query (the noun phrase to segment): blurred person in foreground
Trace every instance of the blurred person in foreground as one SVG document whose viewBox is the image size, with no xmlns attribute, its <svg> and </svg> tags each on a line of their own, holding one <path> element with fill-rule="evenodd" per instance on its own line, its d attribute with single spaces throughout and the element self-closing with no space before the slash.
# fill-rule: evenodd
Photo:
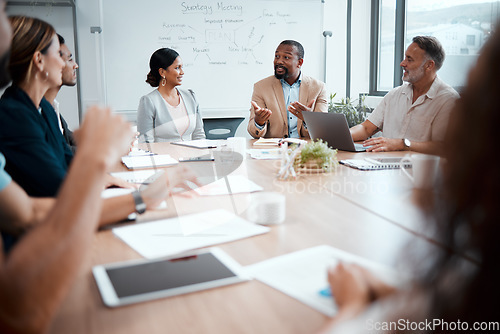
<svg viewBox="0 0 500 334">
<path fill-rule="evenodd" d="M 33 200 L 36 216 L 1 225 L 4 251 L 8 251 L 31 226 L 39 221 L 54 204 L 54 199 L 48 197 L 55 197 L 65 177 L 73 156 L 59 128 L 57 115 L 51 105 L 43 96 L 49 89 L 58 89 L 63 82 L 66 65 L 63 60 L 57 35 L 51 25 L 39 19 L 21 16 L 9 17 L 13 31 L 12 40 L 11 58 L 7 63 L 14 82 L 6 91 L 0 101 L 0 151 L 5 159 L 4 167 L 9 176 L 31 196 L 38 196 Z M 159 205 L 168 193 L 166 175 L 158 177 L 153 183 L 129 194 L 110 198 L 104 201 L 100 221 L 101 225 L 112 223 L 125 219 L 133 212 L 142 213 Z M 106 178 L 109 182 L 111 175 L 106 174 Z M 31 212 L 28 207 L 25 212 Z"/>
<path fill-rule="evenodd" d="M 71 286 L 92 245 L 99 220 L 102 204 L 100 193 L 105 183 L 106 172 L 117 163 L 121 155 L 127 151 L 133 135 L 130 125 L 124 122 L 121 117 L 112 115 L 109 109 L 94 107 L 87 112 L 81 128 L 75 134 L 79 144 L 79 150 L 55 201 L 43 215 L 37 210 L 38 199 L 30 198 L 10 177 L 4 170 L 5 160 L 0 152 L 0 226 L 15 224 L 20 221 L 39 220 L 38 224 L 34 225 L 8 255 L 4 254 L 0 239 L 0 333 L 42 333 L 47 331 L 53 318 Z M 0 70 L 0 87 L 4 86 L 9 80 L 5 66 L 12 34 L 5 12 L 5 0 L 0 0 L 0 61 L 3 66 Z M 170 179 L 171 186 L 183 179 L 184 175 L 180 173 Z"/>
</svg>

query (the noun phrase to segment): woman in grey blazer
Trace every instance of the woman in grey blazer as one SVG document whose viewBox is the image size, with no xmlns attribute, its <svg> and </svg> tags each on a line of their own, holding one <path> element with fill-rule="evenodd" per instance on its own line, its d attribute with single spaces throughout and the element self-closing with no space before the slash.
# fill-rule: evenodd
<svg viewBox="0 0 500 334">
<path fill-rule="evenodd" d="M 157 89 L 148 94 L 141 97 L 139 104 L 137 118 L 137 128 L 140 133 L 140 142 L 165 142 L 201 139 L 205 138 L 203 123 L 199 110 L 199 105 L 192 90 L 187 90 L 178 88 L 181 84 L 184 73 L 181 59 L 176 51 L 168 48 L 163 48 L 154 52 L 150 60 L 150 71 L 147 76 L 146 82 Z"/>
</svg>

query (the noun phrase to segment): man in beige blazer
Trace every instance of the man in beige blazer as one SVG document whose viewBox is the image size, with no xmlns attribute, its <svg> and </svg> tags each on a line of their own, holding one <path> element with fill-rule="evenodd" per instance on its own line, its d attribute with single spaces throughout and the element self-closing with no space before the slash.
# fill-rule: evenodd
<svg viewBox="0 0 500 334">
<path fill-rule="evenodd" d="M 247 129 L 251 136 L 255 138 L 264 137 L 269 138 L 310 137 L 301 111 L 327 112 L 328 108 L 327 95 L 324 83 L 300 73 L 303 62 L 304 50 L 300 43 L 290 40 L 284 40 L 278 47 L 275 52 L 274 65 L 275 71 L 274 75 L 255 83 L 252 98 L 249 123 Z"/>
</svg>

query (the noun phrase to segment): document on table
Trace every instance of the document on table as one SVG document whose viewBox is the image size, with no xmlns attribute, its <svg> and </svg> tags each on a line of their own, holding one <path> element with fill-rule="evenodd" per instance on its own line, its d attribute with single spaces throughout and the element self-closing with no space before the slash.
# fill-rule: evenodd
<svg viewBox="0 0 500 334">
<path fill-rule="evenodd" d="M 113 176 L 121 179 L 126 181 L 130 183 L 138 183 L 136 184 L 150 183 L 154 182 L 154 180 L 162 174 L 156 170 L 149 169 L 147 170 L 141 170 L 122 172 L 117 172 L 109 173 Z"/>
<path fill-rule="evenodd" d="M 264 138 L 262 137 L 253 143 L 253 146 L 278 146 L 279 144 L 282 140 L 282 138 Z"/>
<path fill-rule="evenodd" d="M 225 210 L 219 209 L 196 214 L 188 215 L 141 224 L 114 228 L 113 233 L 144 257 L 149 258 L 154 258 L 176 254 L 190 250 L 237 240 L 265 233 L 271 230 L 267 227 L 251 223 Z"/>
<path fill-rule="evenodd" d="M 138 156 L 126 156 L 122 157 L 122 161 L 126 166 L 126 167 L 130 169 L 137 168 L 145 168 L 164 167 L 178 164 L 178 161 L 170 156 L 171 155 L 165 154 L 167 155 L 160 155 Z"/>
<path fill-rule="evenodd" d="M 248 151 L 251 157 L 251 158 L 261 160 L 277 160 L 282 158 L 282 149 L 278 148 L 276 149 L 249 149 Z"/>
<path fill-rule="evenodd" d="M 101 197 L 105 199 L 108 198 L 120 196 L 130 194 L 135 190 L 132 188 L 109 188 L 102 191 L 101 196 Z"/>
<path fill-rule="evenodd" d="M 128 156 L 146 156 L 157 155 L 154 153 L 146 150 L 135 148 L 133 148 L 128 154 Z"/>
<path fill-rule="evenodd" d="M 319 246 L 295 252 L 273 258 L 251 265 L 245 267 L 249 275 L 266 284 L 298 300 L 328 316 L 332 316 L 336 314 L 337 308 L 332 297 L 323 292 L 328 289 L 327 272 L 328 267 L 335 265 L 340 261 L 347 262 L 356 263 L 372 271 L 379 277 L 390 284 L 397 282 L 397 276 L 393 271 L 379 264 L 326 245 Z"/>
<path fill-rule="evenodd" d="M 175 142 L 171 142 L 171 144 L 189 147 L 201 149 L 216 148 L 226 141 L 220 140 L 200 139 L 196 140 L 184 141 Z"/>
<path fill-rule="evenodd" d="M 226 181 L 226 177 L 213 182 L 201 187 L 194 189 L 199 195 L 205 196 L 224 195 L 242 193 L 247 193 L 261 191 L 264 189 L 247 178 L 241 175 L 228 175 Z"/>
</svg>

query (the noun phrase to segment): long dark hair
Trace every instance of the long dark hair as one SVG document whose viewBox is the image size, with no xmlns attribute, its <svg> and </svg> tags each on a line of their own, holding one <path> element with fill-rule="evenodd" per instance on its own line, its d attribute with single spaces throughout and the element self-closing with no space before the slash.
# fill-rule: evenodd
<svg viewBox="0 0 500 334">
<path fill-rule="evenodd" d="M 467 85 L 452 114 L 447 138 L 446 165 L 444 173 L 443 206 L 436 207 L 435 214 L 438 220 L 439 233 L 445 243 L 453 252 L 446 253 L 437 261 L 424 282 L 433 293 L 433 316 L 449 321 L 466 321 L 471 326 L 476 321 L 498 321 L 500 317 L 500 272 L 499 268 L 500 242 L 500 223 L 498 206 L 500 202 L 500 156 L 494 148 L 498 137 L 498 124 L 500 124 L 500 106 L 498 98 L 500 91 L 500 31 L 494 31 L 481 51 L 477 63 L 469 74 Z M 462 261 L 466 256 L 473 261 Z"/>
<path fill-rule="evenodd" d="M 150 59 L 149 65 L 150 67 L 150 71 L 147 75 L 146 83 L 147 82 L 153 87 L 158 87 L 161 80 L 162 79 L 159 73 L 159 68 L 167 69 L 175 60 L 179 55 L 175 50 L 167 48 L 162 48 L 155 51 L 152 55 Z"/>
</svg>

